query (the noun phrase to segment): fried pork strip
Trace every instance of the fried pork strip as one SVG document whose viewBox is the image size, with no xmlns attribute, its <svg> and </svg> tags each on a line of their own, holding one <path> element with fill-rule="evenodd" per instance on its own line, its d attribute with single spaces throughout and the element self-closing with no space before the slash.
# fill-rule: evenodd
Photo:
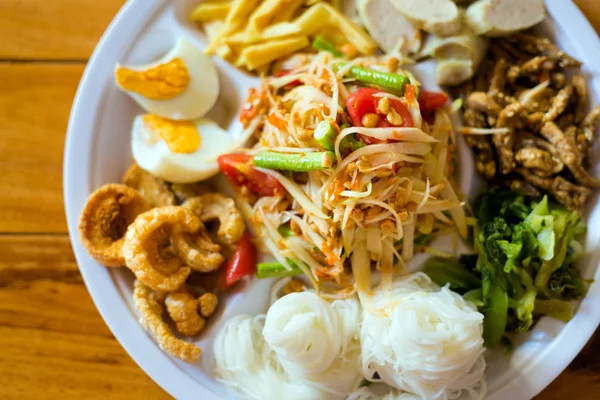
<svg viewBox="0 0 600 400">
<path fill-rule="evenodd" d="M 568 69 L 581 67 L 580 62 L 562 51 L 548 39 L 536 36 L 530 33 L 521 33 L 511 36 L 492 40 L 485 64 L 480 67 L 472 81 L 462 84 L 459 92 L 465 108 L 463 116 L 466 127 L 461 129 L 468 144 L 474 150 L 477 171 L 487 179 L 532 195 L 544 191 L 552 194 L 559 202 L 572 209 L 580 211 L 591 193 L 590 188 L 600 187 L 600 181 L 590 176 L 585 167 L 589 151 L 595 136 L 594 132 L 600 116 L 600 105 L 587 114 L 588 89 L 584 76 L 578 72 L 571 74 Z"/>
</svg>

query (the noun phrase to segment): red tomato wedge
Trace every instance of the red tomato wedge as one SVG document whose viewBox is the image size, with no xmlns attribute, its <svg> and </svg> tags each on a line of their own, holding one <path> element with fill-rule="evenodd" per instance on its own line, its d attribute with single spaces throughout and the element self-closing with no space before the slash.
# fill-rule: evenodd
<svg viewBox="0 0 600 400">
<path fill-rule="evenodd" d="M 273 177 L 255 169 L 252 163 L 252 158 L 250 155 L 239 153 L 220 155 L 217 161 L 221 171 L 230 181 L 239 186 L 246 186 L 252 192 L 262 196 L 270 196 L 279 195 L 285 193 L 284 187 Z"/>
<path fill-rule="evenodd" d="M 421 90 L 418 97 L 418 101 L 421 112 L 425 112 L 432 111 L 438 108 L 443 106 L 448 100 L 448 96 L 444 93 L 438 92 L 433 92 Z"/>
<path fill-rule="evenodd" d="M 250 233 L 246 231 L 238 243 L 234 255 L 224 266 L 225 287 L 230 287 L 239 281 L 242 277 L 253 275 L 256 273 L 257 261 L 257 251 L 255 246 L 251 239 Z"/>
<path fill-rule="evenodd" d="M 354 126 L 363 126 L 362 121 L 362 117 L 368 113 L 373 113 L 379 115 L 379 122 L 377 127 L 393 127 L 387 120 L 385 115 L 377 112 L 377 103 L 380 99 L 380 97 L 373 96 L 377 93 L 383 93 L 384 91 L 372 88 L 361 88 L 350 95 L 347 99 L 346 106 L 352 122 Z M 412 116 L 406 106 L 400 100 L 390 99 L 390 106 L 401 116 L 403 121 L 400 127 L 413 127 L 413 122 Z M 362 135 L 360 138 L 368 144 L 381 143 L 376 139 Z"/>
</svg>

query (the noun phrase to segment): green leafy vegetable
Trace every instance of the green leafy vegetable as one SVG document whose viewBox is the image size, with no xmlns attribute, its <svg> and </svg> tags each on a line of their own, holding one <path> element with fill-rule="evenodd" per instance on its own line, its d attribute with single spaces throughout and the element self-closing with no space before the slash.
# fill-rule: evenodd
<svg viewBox="0 0 600 400">
<path fill-rule="evenodd" d="M 539 315 L 547 315 L 566 321 L 572 316 L 572 305 L 567 301 L 582 298 L 586 293 L 585 282 L 578 271 L 572 264 L 583 252 L 582 247 L 574 237 L 585 231 L 585 226 L 577 214 L 549 201 L 547 197 L 533 201 L 514 191 L 491 190 L 476 200 L 474 211 L 479 223 L 475 243 L 476 255 L 461 256 L 459 260 L 432 260 L 426 264 L 425 270 L 435 282 L 441 285 L 448 283 L 452 289 L 464 293 L 464 298 L 474 303 L 484 314 L 484 340 L 489 347 L 503 343 L 505 331 L 529 331 Z M 480 278 L 477 285 L 471 279 L 476 273 Z"/>
<path fill-rule="evenodd" d="M 481 308 L 485 305 L 484 304 L 482 297 L 482 289 L 474 289 L 464 294 L 463 297 L 466 301 L 472 302 L 477 308 Z"/>
<path fill-rule="evenodd" d="M 561 300 L 553 299 L 547 300 L 535 300 L 535 312 L 540 314 L 547 315 L 565 322 L 567 322 L 572 318 L 573 312 L 573 307 L 569 302 Z"/>
<path fill-rule="evenodd" d="M 493 285 L 488 294 L 485 307 L 485 316 L 483 324 L 484 330 L 483 335 L 484 341 L 487 346 L 493 347 L 499 344 L 504 334 L 507 321 L 508 303 L 508 297 L 506 292 L 498 285 Z"/>
<path fill-rule="evenodd" d="M 577 299 L 583 297 L 587 293 L 587 289 L 578 269 L 571 265 L 565 265 L 552 274 L 548 282 L 548 288 L 551 293 L 551 297 L 560 298 L 567 300 Z"/>
<path fill-rule="evenodd" d="M 462 264 L 457 259 L 447 258 L 433 257 L 428 259 L 424 266 L 423 271 L 428 274 L 433 281 L 439 285 L 442 286 L 449 284 L 451 290 L 458 291 L 467 291 L 476 289 L 481 287 L 481 280 L 477 275 L 473 274 Z"/>
</svg>

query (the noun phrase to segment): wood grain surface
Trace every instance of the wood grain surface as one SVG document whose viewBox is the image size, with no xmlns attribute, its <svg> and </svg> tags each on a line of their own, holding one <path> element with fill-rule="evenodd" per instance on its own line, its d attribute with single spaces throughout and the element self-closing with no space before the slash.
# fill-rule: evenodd
<svg viewBox="0 0 600 400">
<path fill-rule="evenodd" d="M 124 1 L 120 0 L 0 0 L 0 307 L 0 399 L 161 399 L 170 397 L 138 367 L 114 338 L 98 313 L 82 281 L 68 239 L 62 201 L 62 154 L 70 106 L 86 62 L 101 34 Z M 600 398 L 600 334 L 598 331 L 582 352 L 556 380 L 538 396 L 537 400 L 564 399 L 592 400 Z M 600 0 L 575 0 L 577 4 L 599 32 L 600 28 Z"/>
</svg>

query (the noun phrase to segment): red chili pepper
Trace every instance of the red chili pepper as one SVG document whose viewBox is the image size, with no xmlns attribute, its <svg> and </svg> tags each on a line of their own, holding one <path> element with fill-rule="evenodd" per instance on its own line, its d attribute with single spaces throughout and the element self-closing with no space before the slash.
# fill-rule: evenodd
<svg viewBox="0 0 600 400">
<path fill-rule="evenodd" d="M 238 243 L 234 255 L 224 266 L 225 287 L 231 287 L 243 277 L 253 275 L 256 273 L 257 261 L 257 251 L 255 246 L 251 239 L 250 233 L 246 231 Z"/>
</svg>

